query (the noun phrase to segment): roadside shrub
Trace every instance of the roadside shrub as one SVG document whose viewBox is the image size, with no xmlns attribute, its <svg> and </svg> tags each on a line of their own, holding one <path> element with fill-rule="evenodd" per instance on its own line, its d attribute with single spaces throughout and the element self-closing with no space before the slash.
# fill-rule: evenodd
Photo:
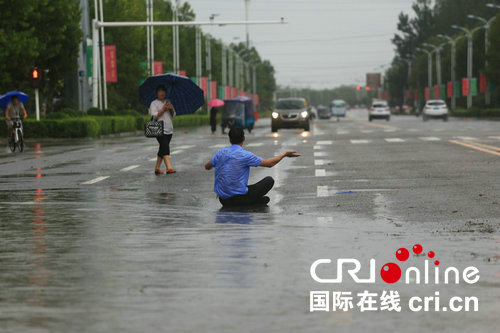
<svg viewBox="0 0 500 333">
<path fill-rule="evenodd" d="M 453 116 L 460 117 L 482 117 L 493 118 L 500 117 L 500 109 L 496 108 L 483 109 L 475 108 L 467 109 L 459 108 L 457 109 L 456 109 L 451 112 Z"/>
<path fill-rule="evenodd" d="M 87 115 L 92 116 L 102 116 L 104 115 L 103 111 L 97 108 L 89 108 L 87 111 Z"/>
<path fill-rule="evenodd" d="M 130 116 L 139 117 L 143 115 L 139 112 L 133 109 L 126 109 L 117 112 L 117 115 L 122 116 Z"/>
</svg>

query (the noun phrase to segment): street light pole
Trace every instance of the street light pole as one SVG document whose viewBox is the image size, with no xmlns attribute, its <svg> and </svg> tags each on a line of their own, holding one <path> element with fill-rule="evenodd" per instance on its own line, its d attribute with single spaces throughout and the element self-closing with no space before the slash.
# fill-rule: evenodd
<svg viewBox="0 0 500 333">
<path fill-rule="evenodd" d="M 417 51 L 423 52 L 427 54 L 428 58 L 428 86 L 430 90 L 432 87 L 432 83 L 433 79 L 432 74 L 432 66 L 433 68 L 432 61 L 432 53 L 427 50 L 420 48 L 416 48 Z"/>
<path fill-rule="evenodd" d="M 201 86 L 202 66 L 202 46 L 201 35 L 201 31 L 200 27 L 197 26 L 195 27 L 196 31 L 196 72 L 197 82 L 198 86 Z"/>
<path fill-rule="evenodd" d="M 451 99 L 451 107 L 452 109 L 456 109 L 456 98 L 455 94 L 456 76 L 456 43 L 459 39 L 463 38 L 463 36 L 457 37 L 459 38 L 454 39 L 449 36 L 443 34 L 439 34 L 438 37 L 443 38 L 448 40 L 451 46 L 451 78 L 453 89 L 453 93 Z"/>
<path fill-rule="evenodd" d="M 440 46 L 436 46 L 432 44 L 428 43 L 424 43 L 423 45 L 427 47 L 431 47 L 436 54 L 436 67 L 437 81 L 437 85 L 441 87 L 442 81 L 441 60 L 440 54 L 441 48 L 441 44 Z"/>
<path fill-rule="evenodd" d="M 206 68 L 208 73 L 207 88 L 207 97 L 208 101 L 210 101 L 212 97 L 211 84 L 212 76 L 211 69 L 212 71 L 211 60 L 211 36 L 207 36 L 206 39 L 206 54 L 207 52 L 206 61 Z"/>
<path fill-rule="evenodd" d="M 489 48 L 489 32 L 491 25 L 491 24 L 496 18 L 496 16 L 488 20 L 481 17 L 479 17 L 475 15 L 468 15 L 468 18 L 478 20 L 484 23 L 485 33 L 485 69 L 488 65 L 488 61 L 487 56 Z M 491 102 L 491 94 L 488 88 L 487 87 L 485 94 L 485 104 L 490 106 Z M 487 6 L 490 7 L 492 6 Z M 495 8 L 497 7 L 492 7 Z"/>
<path fill-rule="evenodd" d="M 221 72 L 222 77 L 221 84 L 223 87 L 221 99 L 226 99 L 227 97 L 225 95 L 227 83 L 227 50 L 221 39 L 221 44 L 222 50 L 221 54 L 222 70 L 222 74 Z"/>
<path fill-rule="evenodd" d="M 249 30 L 249 26 L 250 25 L 246 24 L 246 46 L 247 50 L 250 49 L 250 43 Z M 245 0 L 245 15 L 246 21 L 249 21 L 249 1 L 251 0 Z"/>
<path fill-rule="evenodd" d="M 467 75 L 469 86 L 467 100 L 467 107 L 469 110 L 472 106 L 472 89 L 470 89 L 471 82 L 473 73 L 473 33 L 477 31 L 482 28 L 484 28 L 482 26 L 474 29 L 472 31 L 466 28 L 457 25 L 453 25 L 452 28 L 455 29 L 464 31 L 467 35 L 468 43 L 468 56 L 467 71 Z"/>
</svg>

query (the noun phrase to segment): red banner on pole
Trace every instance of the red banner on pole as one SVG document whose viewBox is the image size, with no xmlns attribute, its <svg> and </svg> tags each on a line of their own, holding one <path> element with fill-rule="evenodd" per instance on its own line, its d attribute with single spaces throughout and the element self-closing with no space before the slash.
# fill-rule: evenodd
<svg viewBox="0 0 500 333">
<path fill-rule="evenodd" d="M 430 87 L 429 89 L 428 87 L 424 89 L 424 96 L 426 101 L 430 100 Z"/>
<path fill-rule="evenodd" d="M 201 82 L 200 87 L 204 92 L 204 96 L 206 99 L 207 95 L 207 77 L 201 77 Z"/>
<path fill-rule="evenodd" d="M 414 101 L 418 101 L 419 99 L 419 94 L 418 90 L 414 90 Z"/>
<path fill-rule="evenodd" d="M 462 95 L 464 96 L 468 96 L 469 94 L 469 80 L 467 78 L 463 78 L 462 81 Z"/>
<path fill-rule="evenodd" d="M 454 91 L 453 82 L 449 81 L 448 83 L 447 81 L 447 96 L 448 98 L 452 98 L 454 93 Z"/>
<path fill-rule="evenodd" d="M 218 98 L 218 89 L 217 82 L 215 81 L 211 81 L 211 98 L 214 99 Z"/>
<path fill-rule="evenodd" d="M 187 76 L 187 74 L 186 70 L 179 70 L 178 73 L 178 75 L 185 76 Z"/>
<path fill-rule="evenodd" d="M 410 90 L 405 90 L 405 99 L 408 100 L 410 99 Z"/>
<path fill-rule="evenodd" d="M 259 105 L 260 103 L 259 96 L 257 93 L 256 98 L 256 105 Z"/>
<path fill-rule="evenodd" d="M 231 87 L 229 86 L 225 86 L 225 97 L 226 99 L 231 98 Z"/>
<path fill-rule="evenodd" d="M 154 61 L 153 63 L 154 75 L 162 74 L 163 72 L 163 62 L 159 61 Z"/>
<path fill-rule="evenodd" d="M 480 93 L 486 93 L 487 91 L 487 80 L 485 75 L 484 74 L 480 74 Z"/>
<path fill-rule="evenodd" d="M 237 95 L 237 88 L 233 87 L 232 90 L 231 97 L 236 97 Z"/>
<path fill-rule="evenodd" d="M 440 93 L 440 87 L 439 85 L 435 85 L 434 88 L 434 99 L 439 99 L 441 98 Z"/>
<path fill-rule="evenodd" d="M 106 78 L 106 82 L 110 83 L 114 83 L 117 82 L 117 74 L 116 53 L 116 46 L 114 45 L 105 45 L 105 60 Z"/>
<path fill-rule="evenodd" d="M 384 91 L 383 94 L 383 99 L 387 101 L 389 100 L 389 93 L 388 91 Z"/>
</svg>

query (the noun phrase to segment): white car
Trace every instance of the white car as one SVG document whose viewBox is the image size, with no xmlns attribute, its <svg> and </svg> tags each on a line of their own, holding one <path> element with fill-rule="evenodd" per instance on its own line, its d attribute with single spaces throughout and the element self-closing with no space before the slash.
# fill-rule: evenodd
<svg viewBox="0 0 500 333">
<path fill-rule="evenodd" d="M 374 101 L 372 104 L 371 108 L 369 110 L 369 119 L 370 123 L 373 119 L 380 119 L 378 118 L 386 119 L 386 121 L 390 121 L 391 112 L 387 102 L 385 101 Z"/>
<path fill-rule="evenodd" d="M 448 108 L 444 100 L 428 100 L 425 105 L 422 113 L 423 115 L 423 121 L 426 121 L 430 118 L 441 118 L 445 121 L 449 120 L 448 119 Z"/>
</svg>

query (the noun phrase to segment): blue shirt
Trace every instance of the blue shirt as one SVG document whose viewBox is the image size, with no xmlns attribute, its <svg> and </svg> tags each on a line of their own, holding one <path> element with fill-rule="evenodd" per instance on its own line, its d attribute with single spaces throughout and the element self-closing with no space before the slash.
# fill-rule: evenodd
<svg viewBox="0 0 500 333">
<path fill-rule="evenodd" d="M 248 183 L 250 167 L 256 167 L 260 165 L 263 159 L 250 152 L 245 150 L 239 145 L 232 145 L 232 146 L 224 148 L 218 151 L 211 160 L 211 164 L 215 169 L 215 178 L 214 191 L 221 199 L 226 199 L 236 195 L 243 195 L 248 193 Z"/>
</svg>

